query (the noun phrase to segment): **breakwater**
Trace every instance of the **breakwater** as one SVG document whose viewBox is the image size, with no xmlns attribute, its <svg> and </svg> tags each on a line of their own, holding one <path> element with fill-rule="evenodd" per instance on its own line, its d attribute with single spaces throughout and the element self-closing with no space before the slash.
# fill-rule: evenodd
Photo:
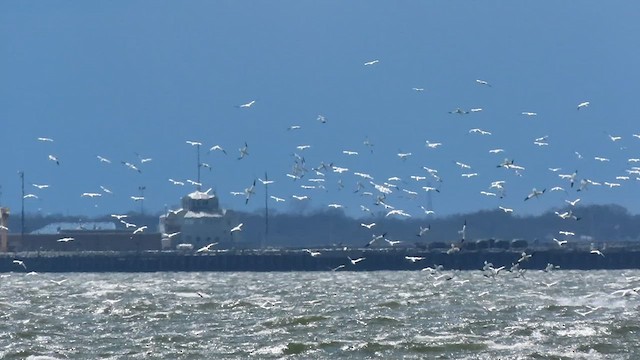
<svg viewBox="0 0 640 360">
<path fill-rule="evenodd" d="M 313 256 L 303 249 L 284 249 L 282 250 L 224 250 L 198 254 L 172 251 L 120 252 L 66 252 L 62 253 L 44 252 L 12 253 L 0 255 L 0 272 L 145 272 L 178 271 L 329 271 L 333 269 L 340 271 L 415 270 L 442 265 L 444 269 L 474 270 L 481 269 L 485 261 L 493 263 L 495 267 L 504 266 L 508 268 L 521 257 L 522 251 L 463 251 L 453 254 L 437 251 L 421 251 L 413 249 L 386 250 L 368 249 L 318 249 L 319 255 Z M 558 250 L 526 251 L 532 256 L 520 264 L 523 269 L 543 269 L 550 263 L 562 269 L 580 269 L 585 270 L 608 269 L 640 269 L 640 250 L 611 249 L 602 256 L 583 250 Z M 415 261 L 410 261 L 407 256 L 421 258 Z M 365 258 L 354 264 L 351 259 Z M 13 260 L 23 261 L 23 265 Z"/>
</svg>

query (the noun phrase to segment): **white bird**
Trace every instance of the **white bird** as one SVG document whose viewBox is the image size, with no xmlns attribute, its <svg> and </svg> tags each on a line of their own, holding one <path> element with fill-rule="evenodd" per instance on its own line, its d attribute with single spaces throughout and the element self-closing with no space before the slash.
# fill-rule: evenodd
<svg viewBox="0 0 640 360">
<path fill-rule="evenodd" d="M 566 240 L 559 240 L 555 238 L 553 238 L 553 241 L 556 242 L 557 245 L 561 247 L 567 244 L 569 242 Z"/>
<path fill-rule="evenodd" d="M 366 228 L 369 229 L 370 229 L 376 225 L 376 223 L 374 222 L 369 224 L 361 223 L 361 226 Z"/>
<path fill-rule="evenodd" d="M 350 257 L 348 257 L 348 258 L 353 265 L 354 265 L 366 259 L 365 257 L 361 257 L 359 258 L 353 259 Z"/>
<path fill-rule="evenodd" d="M 97 159 L 101 162 L 103 162 L 109 164 L 111 163 L 111 160 L 108 159 L 99 155 L 98 154 Z"/>
<path fill-rule="evenodd" d="M 234 227 L 230 230 L 230 233 L 235 233 L 233 232 L 241 231 L 242 229 L 243 223 L 240 223 L 240 224 Z"/>
<path fill-rule="evenodd" d="M 491 87 L 491 83 L 490 85 L 487 81 L 484 80 L 476 79 L 475 82 L 481 85 L 485 85 L 489 87 Z"/>
<path fill-rule="evenodd" d="M 47 142 L 53 142 L 54 140 L 50 138 L 44 137 L 38 137 L 37 139 L 38 141 Z"/>
<path fill-rule="evenodd" d="M 304 251 L 308 252 L 312 257 L 316 257 L 320 255 L 321 255 L 321 253 L 317 251 L 313 251 L 309 249 L 304 249 Z"/>
<path fill-rule="evenodd" d="M 402 242 L 399 240 L 390 240 L 385 238 L 384 240 L 391 246 L 394 246 L 399 244 Z"/>
<path fill-rule="evenodd" d="M 213 242 L 215 243 L 211 243 L 203 247 L 199 248 L 196 252 L 197 253 L 207 252 L 211 251 L 214 246 L 218 244 L 218 242 Z"/>
<path fill-rule="evenodd" d="M 170 182 L 174 185 L 184 186 L 185 184 L 184 182 L 175 180 L 170 178 L 167 180 Z"/>
<path fill-rule="evenodd" d="M 512 213 L 514 210 L 511 208 L 507 208 L 502 206 L 498 206 L 500 207 L 498 208 L 506 213 Z"/>
<path fill-rule="evenodd" d="M 201 142 L 188 140 L 187 139 L 186 143 L 193 146 L 202 146 L 202 143 Z"/>
<path fill-rule="evenodd" d="M 379 60 L 375 59 L 377 60 L 368 61 L 363 64 L 366 66 L 368 66 L 373 65 L 379 63 Z"/>
<path fill-rule="evenodd" d="M 249 108 L 253 106 L 255 104 L 256 100 L 251 100 L 250 102 L 242 104 L 237 107 L 241 108 Z"/>
<path fill-rule="evenodd" d="M 109 194 L 113 194 L 113 192 L 109 189 L 104 186 L 100 185 L 101 190 L 105 193 Z"/>
<path fill-rule="evenodd" d="M 58 158 L 53 155 L 48 155 L 48 159 L 54 162 L 58 165 L 60 164 Z"/>
<path fill-rule="evenodd" d="M 600 250 L 596 249 L 593 249 L 589 252 L 592 254 L 599 255 L 603 257 L 604 257 L 604 255 Z"/>
<path fill-rule="evenodd" d="M 227 154 L 225 149 L 224 149 L 219 145 L 213 145 L 209 150 L 209 152 L 214 151 L 220 151 L 224 153 L 225 155 Z"/>
<path fill-rule="evenodd" d="M 413 263 L 420 261 L 425 259 L 425 257 L 413 256 L 405 256 L 405 259 Z"/>
<path fill-rule="evenodd" d="M 162 236 L 170 239 L 180 234 L 182 232 L 176 232 L 172 233 L 162 233 Z"/>
<path fill-rule="evenodd" d="M 86 192 L 82 194 L 81 193 L 81 197 L 88 197 L 92 198 L 96 197 L 100 197 L 103 195 L 100 193 L 92 193 Z"/>
<path fill-rule="evenodd" d="M 124 218 L 128 217 L 128 215 L 122 214 L 111 214 L 110 216 L 117 219 L 118 220 L 122 220 Z"/>
<path fill-rule="evenodd" d="M 19 266 L 21 266 L 26 270 L 27 268 L 24 262 L 25 261 L 15 259 L 14 261 L 13 259 L 13 263 Z"/>
<path fill-rule="evenodd" d="M 239 150 L 240 154 L 238 158 L 238 160 L 240 160 L 249 155 L 248 150 L 248 146 L 246 142 L 245 141 L 243 148 L 242 146 Z"/>
<path fill-rule="evenodd" d="M 121 163 L 125 165 L 126 167 L 130 169 L 138 172 L 141 173 L 141 170 L 138 168 L 133 164 L 128 162 L 122 161 Z"/>
<path fill-rule="evenodd" d="M 412 90 L 417 91 L 415 92 L 420 92 L 424 91 L 424 88 L 413 87 Z"/>
<path fill-rule="evenodd" d="M 417 235 L 418 237 L 422 237 L 425 233 L 431 229 L 431 225 L 429 225 L 426 227 L 419 226 L 419 233 Z"/>
<path fill-rule="evenodd" d="M 492 133 L 488 131 L 483 130 L 478 128 L 474 128 L 469 130 L 469 133 L 477 133 L 481 135 L 491 135 Z"/>
<path fill-rule="evenodd" d="M 309 197 L 305 195 L 299 196 L 301 195 L 292 195 L 292 196 L 294 199 L 302 201 L 303 200 L 308 200 L 309 198 Z"/>
<path fill-rule="evenodd" d="M 140 227 L 139 227 L 133 231 L 133 234 L 136 234 L 141 233 L 148 228 L 146 227 L 148 226 L 142 226 Z"/>
<path fill-rule="evenodd" d="M 68 242 L 73 241 L 76 239 L 72 237 L 64 237 L 59 239 L 58 238 L 57 242 Z"/>
<path fill-rule="evenodd" d="M 540 196 L 545 193 L 546 189 L 540 190 L 535 189 L 537 188 L 533 188 L 532 192 L 524 199 L 525 201 L 535 197 L 536 198 Z"/>
<path fill-rule="evenodd" d="M 300 145 L 296 147 L 298 150 L 303 151 L 307 149 L 311 148 L 311 145 Z"/>
<path fill-rule="evenodd" d="M 38 196 L 34 194 L 27 194 L 22 197 L 25 199 L 31 198 L 35 199 L 38 199 Z"/>
<path fill-rule="evenodd" d="M 500 148 L 495 148 L 497 149 L 493 149 L 489 150 L 489 152 L 495 154 L 499 153 L 504 152 L 504 149 Z"/>
<path fill-rule="evenodd" d="M 39 189 L 44 189 L 49 187 L 49 185 L 47 184 L 31 184 L 35 187 Z"/>
<path fill-rule="evenodd" d="M 590 102 L 589 101 L 586 101 L 582 102 L 577 105 L 577 109 L 580 110 L 582 108 L 588 107 L 590 104 Z"/>
<path fill-rule="evenodd" d="M 285 200 L 286 199 L 282 198 L 271 195 L 271 196 L 269 197 L 277 202 L 284 202 Z"/>
<path fill-rule="evenodd" d="M 523 112 L 520 114 L 524 115 L 529 116 L 537 116 L 537 113 L 535 112 Z"/>
<path fill-rule="evenodd" d="M 344 150 L 342 152 L 343 154 L 352 156 L 354 155 L 358 155 L 360 154 L 356 151 Z"/>
<path fill-rule="evenodd" d="M 434 149 L 440 146 L 442 146 L 442 143 L 438 142 L 431 142 L 428 140 L 427 139 L 425 143 L 427 147 Z"/>
<path fill-rule="evenodd" d="M 572 206 L 576 206 L 576 204 L 582 199 L 578 198 L 577 199 L 570 201 L 572 200 L 566 200 L 564 201 Z"/>
<path fill-rule="evenodd" d="M 575 236 L 575 233 L 574 232 L 566 231 L 559 231 L 558 233 L 562 235 L 569 236 Z"/>
<path fill-rule="evenodd" d="M 410 152 L 406 153 L 399 153 L 396 155 L 402 159 L 402 160 L 406 160 L 408 157 L 412 155 L 412 153 Z"/>
</svg>

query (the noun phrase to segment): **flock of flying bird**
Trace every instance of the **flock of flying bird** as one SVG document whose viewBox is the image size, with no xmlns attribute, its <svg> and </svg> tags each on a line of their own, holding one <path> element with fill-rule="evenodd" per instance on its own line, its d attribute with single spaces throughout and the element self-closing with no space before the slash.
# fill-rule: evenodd
<svg viewBox="0 0 640 360">
<path fill-rule="evenodd" d="M 420 198 L 435 196 L 454 189 L 445 189 L 443 170 L 425 166 L 409 169 L 406 176 L 390 175 L 382 178 L 363 171 L 357 171 L 340 163 L 342 159 L 374 155 L 374 143 L 366 136 L 360 147 L 341 150 L 334 158 L 311 164 L 308 154 L 313 151 L 314 144 L 300 144 L 291 150 L 291 162 L 288 171 L 272 179 L 263 178 L 247 179 L 245 187 L 230 191 L 230 195 L 242 198 L 246 205 L 256 193 L 258 181 L 268 192 L 268 198 L 275 203 L 296 202 L 310 202 L 318 192 L 340 194 L 337 198 L 346 199 L 349 193 L 357 197 L 362 215 L 373 217 L 377 216 L 406 218 L 414 216 L 434 215 L 435 211 L 428 203 L 426 208 Z M 581 195 L 594 186 L 619 187 L 625 180 L 640 180 L 640 167 L 632 166 L 635 162 L 640 162 L 639 158 L 628 158 L 630 167 L 612 181 L 602 182 L 579 176 L 579 171 L 575 169 L 565 173 L 560 167 L 549 167 L 548 171 L 557 174 L 558 185 L 551 187 L 532 188 L 528 194 L 523 194 L 524 201 L 533 201 L 552 192 L 564 193 L 567 210 L 555 211 L 560 219 L 577 222 L 580 218 L 576 209 Z M 503 199 L 507 197 L 508 181 L 503 179 L 487 181 L 486 187 L 477 190 L 479 194 L 488 198 Z M 495 169 L 502 169 L 507 176 L 522 177 L 526 170 L 525 165 L 510 158 L 495 162 Z M 375 222 L 362 223 L 362 227 L 372 232 L 372 240 L 364 246 L 373 246 L 381 243 L 391 247 L 400 244 L 405 240 L 392 240 L 385 236 L 375 233 Z M 210 155 L 217 153 L 228 158 L 233 156 L 220 144 L 205 146 L 201 140 L 185 140 L 187 145 L 204 150 Z M 459 176 L 464 179 L 478 178 L 481 174 L 467 163 L 460 161 L 451 161 L 460 171 Z M 134 172 L 141 173 L 142 167 L 153 159 L 136 154 L 139 161 L 120 161 L 124 167 Z M 568 227 L 559 230 L 553 239 L 558 246 L 564 246 L 576 234 Z M 456 108 L 447 112 L 453 117 L 464 117 L 483 112 L 483 108 Z M 240 141 L 234 161 L 240 163 L 251 155 L 248 141 Z M 182 180 L 172 177 L 167 179 L 171 185 L 180 186 L 191 185 L 198 189 L 204 186 L 202 182 L 190 179 Z M 113 192 L 106 186 L 100 186 L 100 191 L 82 192 L 79 196 L 97 199 Z M 546 147 L 550 145 L 550 136 L 546 135 L 530 139 L 535 146 Z M 398 151 L 396 155 L 401 163 L 422 155 L 406 151 Z M 423 147 L 428 151 L 434 151 L 444 146 L 441 142 L 426 139 Z M 254 100 L 235 106 L 241 111 L 254 111 L 259 104 Z M 477 127 L 468 130 L 468 134 L 480 136 L 491 136 L 493 132 Z M 289 137 L 308 125 L 293 124 L 283 129 Z M 134 232 L 144 231 L 146 227 L 129 224 L 122 218 L 117 218 L 127 228 L 132 227 Z M 474 86 L 486 87 L 489 92 L 493 86 L 488 80 L 476 79 Z M 580 112 L 588 111 L 590 101 L 583 101 L 573 106 Z M 514 213 L 514 208 L 498 202 L 495 207 L 506 213 Z M 328 208 L 347 209 L 344 202 L 336 201 L 326 204 Z M 319 126 L 330 126 L 330 121 L 323 115 L 318 115 L 316 119 Z M 105 165 L 112 165 L 112 160 L 102 155 L 96 155 L 96 161 Z M 403 208 L 397 204 L 401 200 L 415 201 L 414 208 Z M 62 161 L 54 154 L 48 154 L 48 159 L 56 166 L 62 166 Z M 416 235 L 423 237 L 431 227 L 427 224 L 416 230 Z M 484 151 L 497 156 L 507 152 L 501 148 L 492 148 Z M 380 66 L 380 60 L 363 62 L 366 68 Z M 529 117 L 539 116 L 536 112 L 522 111 L 520 116 Z M 623 137 L 606 134 L 610 142 L 618 142 Z M 283 182 L 287 182 L 285 187 L 290 194 L 286 196 L 279 193 Z M 461 242 L 465 240 L 466 222 L 459 232 Z M 33 183 L 34 188 L 42 191 L 50 185 Z M 206 162 L 199 162 L 198 167 L 211 170 L 212 166 Z M 131 201 L 144 201 L 144 195 L 130 196 Z M 40 142 L 53 142 L 53 138 L 37 137 Z M 412 87 L 412 91 L 419 93 L 425 92 L 423 87 Z M 459 251 L 459 244 L 452 244 L 449 252 Z M 35 192 L 24 195 L 25 198 L 39 198 Z M 611 159 L 598 156 L 595 161 L 606 162 Z M 232 231 L 240 231 L 243 224 L 239 224 Z M 595 254 L 604 256 L 599 250 L 593 249 Z M 384 167 L 376 165 L 378 174 Z M 362 260 L 349 259 L 354 264 Z M 640 134 L 633 134 L 633 137 L 640 138 Z M 576 151 L 577 158 L 583 157 Z"/>
</svg>

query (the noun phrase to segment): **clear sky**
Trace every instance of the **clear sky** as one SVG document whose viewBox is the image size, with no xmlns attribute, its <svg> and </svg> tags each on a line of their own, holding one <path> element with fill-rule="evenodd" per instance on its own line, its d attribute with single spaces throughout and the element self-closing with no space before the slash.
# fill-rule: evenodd
<svg viewBox="0 0 640 360">
<path fill-rule="evenodd" d="M 172 208 L 195 187 L 174 185 L 167 179 L 196 180 L 196 149 L 185 141 L 202 142 L 201 160 L 213 169 L 202 168 L 203 189 L 213 188 L 224 207 L 251 211 L 264 207 L 264 189 L 258 181 L 255 196 L 245 205 L 245 197 L 230 194 L 242 191 L 267 172 L 273 182 L 268 193 L 286 201 L 268 200 L 275 211 L 326 209 L 332 203 L 344 205 L 349 216 L 364 216 L 360 204 L 378 212 L 384 209 L 373 204 L 380 191 L 354 172 L 370 174 L 375 184 L 394 183 L 384 202 L 413 216 L 423 216 L 422 206 L 439 216 L 502 207 L 513 208 L 515 214 L 535 214 L 566 205 L 565 200 L 581 199 L 580 204 L 617 203 L 638 214 L 639 175 L 625 171 L 640 165 L 627 159 L 640 158 L 640 130 L 635 105 L 640 89 L 639 2 L 567 1 L 270 1 L 8 1 L 0 2 L 0 140 L 4 151 L 0 165 L 1 203 L 19 212 L 21 199 L 19 171 L 25 172 L 25 191 L 38 197 L 25 199 L 26 212 L 99 215 L 140 209 L 132 199 L 143 185 L 146 212 Z M 285 174 L 293 172 L 294 152 L 305 158 L 306 175 L 294 180 Z M 481 194 L 494 191 L 489 184 L 504 180 L 504 198 Z M 506 157 L 525 170 L 497 168 Z M 522 201 L 534 188 L 548 190 L 540 198 Z M 334 165 L 321 176 L 311 169 L 323 163 Z M 600 183 L 577 193 L 581 179 Z M 575 187 L 558 176 L 577 172 Z M 483 109 L 463 115 L 448 113 L 456 109 Z M 436 181 L 423 167 L 437 169 L 441 182 Z M 250 155 L 237 159 L 246 141 Z M 422 186 L 435 186 L 441 191 L 428 194 Z M 101 197 L 81 197 L 84 192 L 103 193 Z M 427 148 L 426 141 L 443 143 L 439 148 Z M 208 151 L 217 143 L 228 152 Z M 308 195 L 310 200 L 298 201 L 292 195 Z M 141 172 L 128 169 L 122 162 L 134 164 Z M 492 134 L 469 133 L 474 127 Z M 359 180 L 366 187 L 354 194 Z M 99 161 L 97 155 L 111 160 L 111 164 Z M 412 153 L 403 161 L 397 153 Z M 505 152 L 494 154 L 488 150 L 500 148 Z M 350 169 L 337 174 L 335 166 Z M 40 190 L 31 184 L 50 185 Z M 471 165 L 463 170 L 455 162 Z M 550 190 L 559 185 L 567 192 Z M 429 176 L 417 181 L 410 176 Z M 590 106 L 577 109 L 586 100 Z M 237 107 L 255 101 L 251 107 Z"/>
</svg>

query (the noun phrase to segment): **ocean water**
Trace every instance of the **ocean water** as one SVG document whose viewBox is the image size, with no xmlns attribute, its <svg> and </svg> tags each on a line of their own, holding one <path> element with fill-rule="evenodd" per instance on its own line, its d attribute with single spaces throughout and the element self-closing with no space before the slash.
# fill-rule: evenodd
<svg viewBox="0 0 640 360">
<path fill-rule="evenodd" d="M 0 275 L 0 359 L 377 359 L 640 359 L 640 296 L 632 289 L 640 286 L 640 271 L 529 271 L 522 277 L 503 271 L 494 277 L 485 277 L 481 271 L 337 272 L 229 273 L 92 273 L 36 274 L 12 273 Z"/>
</svg>

